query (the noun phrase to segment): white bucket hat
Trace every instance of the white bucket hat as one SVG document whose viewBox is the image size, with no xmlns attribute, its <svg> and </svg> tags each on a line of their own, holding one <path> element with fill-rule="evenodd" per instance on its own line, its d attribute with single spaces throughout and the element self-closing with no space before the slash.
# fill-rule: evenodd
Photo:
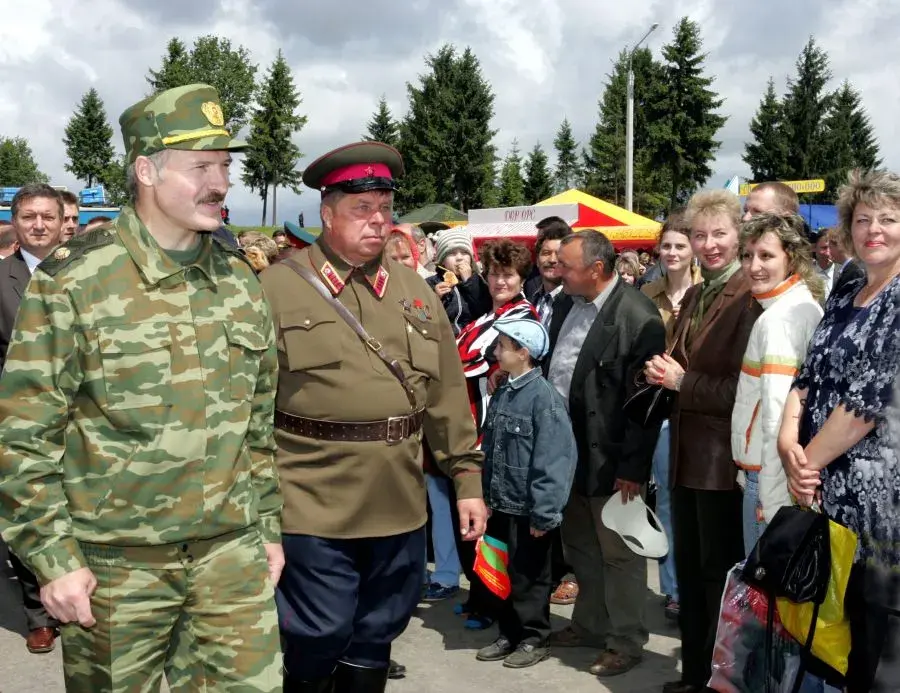
<svg viewBox="0 0 900 693">
<path fill-rule="evenodd" d="M 640 496 L 624 503 L 621 493 L 616 492 L 602 508 L 601 519 L 604 525 L 619 535 L 630 549 L 638 555 L 648 558 L 656 559 L 664 557 L 669 551 L 668 541 L 659 518 L 644 502 Z"/>
</svg>

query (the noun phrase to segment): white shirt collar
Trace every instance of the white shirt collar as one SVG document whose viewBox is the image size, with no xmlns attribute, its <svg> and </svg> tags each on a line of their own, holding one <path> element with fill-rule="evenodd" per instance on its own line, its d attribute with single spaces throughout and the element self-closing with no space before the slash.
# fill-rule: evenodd
<svg viewBox="0 0 900 693">
<path fill-rule="evenodd" d="M 26 250 L 20 247 L 20 251 L 25 261 L 30 273 L 34 274 L 33 273 L 37 266 L 42 260 L 33 255 Z"/>
</svg>

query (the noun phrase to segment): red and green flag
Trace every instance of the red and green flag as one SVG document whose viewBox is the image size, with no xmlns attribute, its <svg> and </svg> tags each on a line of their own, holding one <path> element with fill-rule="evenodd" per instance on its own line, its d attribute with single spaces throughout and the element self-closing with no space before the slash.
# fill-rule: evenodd
<svg viewBox="0 0 900 693">
<path fill-rule="evenodd" d="M 475 572 L 490 591 L 502 599 L 508 598 L 511 592 L 511 584 L 507 568 L 509 560 L 508 548 L 507 544 L 486 534 L 476 545 L 476 558 L 474 568 Z"/>
</svg>

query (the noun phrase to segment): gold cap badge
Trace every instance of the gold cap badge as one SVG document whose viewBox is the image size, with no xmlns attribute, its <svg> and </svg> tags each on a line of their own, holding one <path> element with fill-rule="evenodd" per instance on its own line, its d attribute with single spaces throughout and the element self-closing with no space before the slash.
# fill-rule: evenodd
<svg viewBox="0 0 900 693">
<path fill-rule="evenodd" d="M 70 249 L 65 247 L 61 247 L 54 252 L 54 258 L 58 260 L 64 260 L 69 257 L 71 253 Z"/>
<path fill-rule="evenodd" d="M 202 103 L 201 110 L 210 123 L 214 126 L 220 127 L 224 125 L 224 118 L 222 110 L 219 104 L 212 101 Z"/>
</svg>

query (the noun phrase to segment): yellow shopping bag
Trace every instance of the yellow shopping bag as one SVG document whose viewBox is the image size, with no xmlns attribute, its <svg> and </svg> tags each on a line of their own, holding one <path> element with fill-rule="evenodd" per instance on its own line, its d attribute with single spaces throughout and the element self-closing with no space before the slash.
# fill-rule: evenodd
<svg viewBox="0 0 900 693">
<path fill-rule="evenodd" d="M 846 591 L 857 548 L 857 537 L 852 531 L 829 519 L 829 530 L 831 554 L 831 571 L 826 599 L 819 609 L 811 651 L 815 657 L 843 675 L 847 672 L 851 640 L 849 623 L 845 616 L 844 604 Z M 811 624 L 814 605 L 810 603 L 799 604 L 784 598 L 777 598 L 778 615 L 787 631 L 803 645 L 806 641 Z"/>
</svg>

